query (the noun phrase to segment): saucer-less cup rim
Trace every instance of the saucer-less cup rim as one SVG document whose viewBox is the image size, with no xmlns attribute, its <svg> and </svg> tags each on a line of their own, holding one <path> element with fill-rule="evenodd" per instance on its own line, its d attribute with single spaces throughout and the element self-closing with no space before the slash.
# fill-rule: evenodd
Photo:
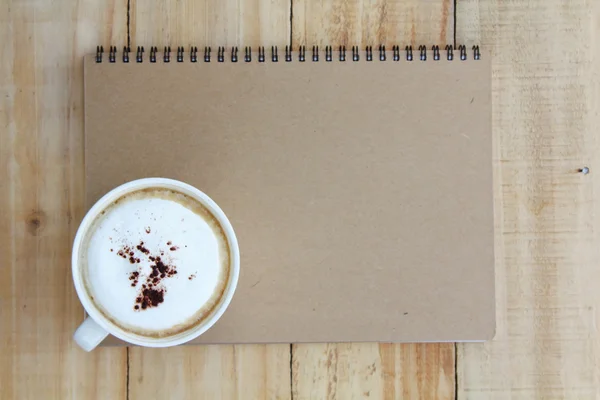
<svg viewBox="0 0 600 400">
<path fill-rule="evenodd" d="M 89 351 L 95 348 L 109 333 L 131 344 L 149 347 L 165 347 L 179 345 L 194 339 L 204 333 L 218 321 L 229 305 L 236 289 L 239 275 L 240 260 L 238 243 L 232 226 L 225 214 L 215 202 L 207 195 L 198 189 L 181 181 L 165 178 L 144 178 L 125 183 L 113 189 L 97 201 L 87 213 L 83 219 L 78 229 L 73 243 L 72 260 L 72 272 L 75 289 L 82 304 L 88 316 L 75 333 L 74 339 L 84 350 Z M 230 257 L 230 273 L 229 280 L 224 293 L 218 305 L 206 319 L 196 326 L 184 332 L 162 338 L 152 338 L 128 332 L 113 323 L 100 312 L 89 297 L 89 292 L 84 288 L 83 278 L 79 264 L 81 245 L 90 225 L 94 221 L 98 214 L 114 201 L 125 194 L 152 187 L 171 189 L 185 194 L 200 201 L 213 215 L 222 227 L 229 245 Z"/>
</svg>

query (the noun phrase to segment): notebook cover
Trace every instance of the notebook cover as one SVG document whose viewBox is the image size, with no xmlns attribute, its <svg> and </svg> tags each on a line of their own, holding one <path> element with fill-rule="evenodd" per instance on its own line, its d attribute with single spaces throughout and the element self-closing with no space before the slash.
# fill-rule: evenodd
<svg viewBox="0 0 600 400">
<path fill-rule="evenodd" d="M 216 325 L 194 342 L 203 343 L 482 341 L 493 337 L 495 327 L 492 173 L 491 86 L 489 56 L 480 60 L 394 61 L 390 52 L 386 61 L 361 61 L 277 62 L 230 62 L 163 62 L 159 52 L 157 62 L 95 62 L 93 55 L 85 58 L 85 154 L 87 207 L 115 186 L 137 178 L 160 176 L 177 179 L 194 185 L 212 197 L 225 210 L 238 236 L 241 254 L 241 272 L 238 289 L 228 310 Z M 120 342 L 110 337 L 105 344 Z"/>
</svg>

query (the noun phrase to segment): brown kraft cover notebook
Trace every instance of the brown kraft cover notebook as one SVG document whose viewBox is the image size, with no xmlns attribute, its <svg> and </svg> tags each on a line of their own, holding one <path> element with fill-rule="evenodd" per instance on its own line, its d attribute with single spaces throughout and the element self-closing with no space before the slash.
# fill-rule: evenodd
<svg viewBox="0 0 600 400">
<path fill-rule="evenodd" d="M 451 61 L 447 51 L 416 53 L 411 61 L 405 52 L 373 52 L 372 61 L 364 49 L 340 62 L 338 51 L 306 54 L 303 63 L 298 52 L 291 53 L 291 62 L 281 53 L 275 62 L 271 52 L 252 53 L 248 63 L 241 51 L 237 62 L 232 62 L 232 50 L 218 50 L 207 63 L 202 52 L 194 63 L 188 50 L 179 57 L 157 53 L 155 62 L 144 52 L 140 63 L 132 52 L 127 63 L 120 52 L 85 57 L 85 155 L 87 207 L 117 185 L 142 177 L 169 177 L 192 184 L 212 197 L 228 216 L 238 236 L 241 254 L 241 273 L 237 292 L 222 319 L 194 343 L 359 342 L 477 341 L 493 338 L 495 325 L 492 173 L 491 72 L 489 55 L 455 50 Z M 111 337 L 104 344 L 120 343 Z"/>
</svg>

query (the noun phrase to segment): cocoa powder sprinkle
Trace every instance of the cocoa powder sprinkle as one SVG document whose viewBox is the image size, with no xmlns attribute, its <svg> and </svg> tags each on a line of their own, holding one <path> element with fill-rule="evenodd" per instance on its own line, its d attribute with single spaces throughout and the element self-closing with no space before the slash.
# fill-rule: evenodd
<svg viewBox="0 0 600 400">
<path fill-rule="evenodd" d="M 164 302 L 164 297 L 165 289 L 146 289 L 142 291 L 143 296 L 142 303 L 142 308 L 144 309 L 147 307 L 157 307 L 160 303 Z"/>
<path fill-rule="evenodd" d="M 147 255 L 148 253 L 149 255 L 149 250 L 146 248 L 144 246 L 143 242 L 142 242 L 136 246 L 137 250 L 138 250 Z"/>
<path fill-rule="evenodd" d="M 160 250 L 155 254 L 151 254 L 150 250 L 146 247 L 144 241 L 140 241 L 138 245 L 124 245 L 117 251 L 117 255 L 127 260 L 132 264 L 141 264 L 141 258 L 137 256 L 144 255 L 150 263 L 151 271 L 147 274 L 141 275 L 142 269 L 138 266 L 136 271 L 128 272 L 128 278 L 131 287 L 137 287 L 140 277 L 143 279 L 141 287 L 139 289 L 133 306 L 134 310 L 141 311 L 149 308 L 156 307 L 165 301 L 166 289 L 162 283 L 162 279 L 171 278 L 177 273 L 176 266 L 172 265 L 169 258 L 164 259 L 164 251 Z M 173 251 L 179 248 L 169 241 L 170 250 Z M 136 254 L 137 251 L 141 252 Z"/>
</svg>

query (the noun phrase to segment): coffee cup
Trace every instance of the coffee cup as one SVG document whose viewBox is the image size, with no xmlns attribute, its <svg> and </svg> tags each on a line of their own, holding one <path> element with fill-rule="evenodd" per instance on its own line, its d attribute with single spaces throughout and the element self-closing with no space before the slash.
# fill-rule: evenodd
<svg viewBox="0 0 600 400">
<path fill-rule="evenodd" d="M 76 343 L 86 351 L 92 351 L 109 333 L 133 345 L 152 347 L 167 347 L 185 343 L 204 333 L 218 321 L 232 300 L 239 276 L 240 258 L 237 240 L 233 229 L 225 214 L 212 199 L 195 187 L 176 180 L 161 178 L 147 178 L 128 182 L 110 191 L 94 204 L 82 220 L 74 240 L 72 254 L 72 275 L 77 294 L 88 316 L 73 335 Z"/>
</svg>

